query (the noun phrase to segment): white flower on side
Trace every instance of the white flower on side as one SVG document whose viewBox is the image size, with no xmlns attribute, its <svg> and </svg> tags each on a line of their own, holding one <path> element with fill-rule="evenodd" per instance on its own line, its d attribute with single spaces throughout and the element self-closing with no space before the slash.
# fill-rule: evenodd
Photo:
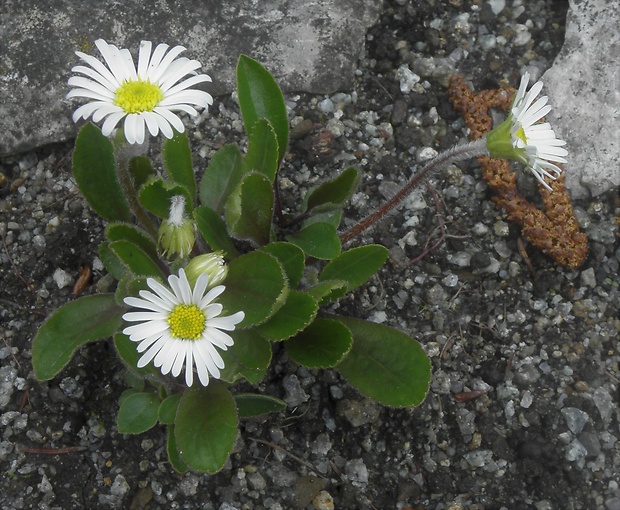
<svg viewBox="0 0 620 510">
<path fill-rule="evenodd" d="M 98 123 L 103 120 L 102 133 L 108 137 L 122 119 L 125 137 L 129 144 L 143 143 L 145 138 L 145 126 L 153 137 L 160 132 L 168 138 L 172 138 L 175 131 L 184 132 L 184 124 L 174 112 L 183 111 L 193 116 L 199 114 L 195 107 L 206 108 L 213 102 L 212 96 L 205 91 L 189 88 L 197 84 L 212 81 L 208 75 L 195 73 L 201 66 L 199 61 L 177 56 L 186 49 L 178 45 L 168 51 L 169 45 L 159 44 L 151 54 L 152 42 L 143 40 L 140 45 L 137 70 L 130 52 L 98 39 L 95 43 L 108 67 L 93 56 L 80 52 L 75 54 L 89 66 L 77 65 L 71 71 L 84 76 L 72 76 L 67 83 L 74 88 L 68 93 L 67 98 L 82 97 L 93 100 L 79 107 L 73 114 L 74 122 L 92 117 L 93 122 Z M 182 79 L 191 74 L 190 78 Z"/>
<path fill-rule="evenodd" d="M 242 311 L 226 316 L 220 316 L 224 307 L 219 303 L 213 301 L 226 289 L 221 284 L 205 292 L 209 283 L 209 277 L 205 274 L 199 275 L 193 290 L 182 268 L 178 276 L 172 275 L 168 278 L 169 289 L 152 278 L 147 279 L 147 284 L 154 293 L 146 290 L 140 291 L 140 298 L 128 297 L 123 300 L 129 306 L 146 310 L 128 312 L 123 315 L 124 321 L 140 323 L 125 328 L 122 332 L 135 342 L 139 342 L 137 349 L 140 353 L 144 352 L 137 365 L 139 369 L 152 361 L 165 375 L 171 372 L 174 377 L 178 376 L 185 364 L 185 379 L 187 386 L 193 386 L 193 368 L 195 364 L 200 382 L 204 386 L 208 385 L 210 376 L 218 379 L 225 363 L 216 348 L 224 350 L 233 345 L 233 339 L 223 331 L 233 331 L 236 325 L 242 321 L 245 315 Z"/>
<path fill-rule="evenodd" d="M 543 85 L 540 81 L 533 85 L 531 89 L 526 92 L 529 81 L 529 73 L 525 73 L 522 78 L 511 108 L 511 113 L 505 121 L 487 135 L 487 147 L 492 157 L 500 157 L 519 161 L 528 166 L 540 183 L 548 189 L 552 189 L 545 180 L 545 176 L 553 180 L 561 175 L 561 170 L 555 163 L 565 163 L 568 152 L 562 147 L 567 143 L 557 138 L 549 123 L 539 121 L 551 111 L 547 96 L 542 96 L 536 100 L 542 89 Z"/>
<path fill-rule="evenodd" d="M 195 243 L 195 236 L 194 232 L 195 228 L 193 220 L 187 219 L 184 214 L 185 212 L 185 197 L 181 195 L 176 195 L 171 198 L 171 205 L 168 219 L 163 221 L 158 231 L 158 243 L 163 254 L 169 258 L 178 257 L 183 258 L 189 255 Z"/>
</svg>

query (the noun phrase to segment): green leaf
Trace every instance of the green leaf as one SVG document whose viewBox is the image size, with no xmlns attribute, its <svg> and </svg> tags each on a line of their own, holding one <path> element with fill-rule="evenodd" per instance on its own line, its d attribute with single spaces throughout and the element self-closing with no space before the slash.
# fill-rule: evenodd
<svg viewBox="0 0 620 510">
<path fill-rule="evenodd" d="M 331 296 L 337 295 L 341 295 L 345 293 L 342 289 L 346 288 L 347 282 L 343 280 L 329 280 L 317 284 L 305 290 L 305 291 L 317 300 L 320 306 L 326 304 L 331 301 Z"/>
<path fill-rule="evenodd" d="M 224 207 L 230 195 L 237 187 L 243 174 L 243 157 L 237 146 L 233 144 L 229 144 L 222 147 L 215 153 L 205 171 L 200 184 L 200 199 L 201 203 L 219 213 L 224 212 Z"/>
<path fill-rule="evenodd" d="M 49 380 L 59 373 L 70 360 L 76 349 L 90 342 L 110 337 L 120 327 L 122 315 L 125 309 L 117 305 L 113 294 L 100 294 L 80 298 L 65 305 L 48 318 L 39 330 L 33 341 L 32 356 L 32 361 L 36 377 L 40 380 Z"/>
<path fill-rule="evenodd" d="M 293 244 L 285 242 L 273 242 L 259 248 L 259 250 L 270 254 L 277 258 L 282 265 L 286 274 L 290 288 L 296 288 L 302 278 L 305 267 L 305 256 L 303 251 L 297 246 Z"/>
<path fill-rule="evenodd" d="M 156 172 L 153 168 L 150 159 L 146 156 L 139 156 L 129 159 L 129 172 L 132 178 L 135 189 L 138 189 L 151 178 L 156 176 Z"/>
<path fill-rule="evenodd" d="M 242 330 L 237 330 L 230 332 L 230 336 L 234 338 L 234 344 L 225 351 L 219 351 L 224 361 L 225 366 L 222 370 L 219 378 L 232 384 L 243 378 L 247 379 L 251 384 L 257 384 L 261 382 L 265 376 L 272 356 L 271 347 L 270 343 L 254 329 Z"/>
<path fill-rule="evenodd" d="M 157 258 L 157 248 L 153 239 L 144 231 L 128 223 L 109 223 L 106 227 L 106 238 L 110 241 L 117 241 L 122 240 L 130 242 L 137 246 L 150 256 Z"/>
<path fill-rule="evenodd" d="M 278 144 L 275 133 L 273 128 L 267 119 L 262 118 L 257 121 L 252 130 L 252 133 L 248 141 L 248 150 L 244 162 L 244 169 L 245 173 L 250 173 L 255 171 L 263 174 L 268 178 L 270 183 L 274 183 L 277 172 L 279 160 Z"/>
<path fill-rule="evenodd" d="M 327 223 L 315 223 L 303 229 L 296 234 L 288 236 L 287 240 L 301 248 L 308 256 L 323 260 L 330 260 L 339 255 L 341 246 L 336 228 L 332 225 Z"/>
<path fill-rule="evenodd" d="M 89 122 L 80 131 L 77 138 L 73 155 L 73 175 L 80 190 L 89 204 L 98 215 L 109 221 L 128 221 L 130 217 L 130 211 L 118 180 L 113 145 L 101 132 L 99 128 Z"/>
<path fill-rule="evenodd" d="M 153 393 L 134 393 L 122 401 L 117 417 L 117 425 L 119 433 L 124 434 L 139 434 L 148 430 L 157 424 L 158 410 L 160 405 L 160 401 Z"/>
<path fill-rule="evenodd" d="M 257 327 L 258 331 L 270 341 L 277 341 L 286 340 L 308 326 L 316 316 L 318 309 L 318 303 L 310 294 L 303 292 L 291 290 L 284 305 L 266 322 Z"/>
<path fill-rule="evenodd" d="M 353 336 L 353 347 L 337 368 L 346 379 L 363 394 L 385 405 L 397 407 L 413 407 L 422 403 L 428 391 L 431 374 L 431 365 L 419 343 L 403 333 L 387 326 L 362 320 L 341 317 L 337 319 L 350 330 Z"/>
<path fill-rule="evenodd" d="M 134 274 L 151 276 L 165 278 L 162 270 L 159 266 L 155 259 L 150 256 L 134 243 L 124 240 L 120 240 L 109 243 L 109 247 L 118 257 L 127 268 Z"/>
<path fill-rule="evenodd" d="M 251 138 L 254 126 L 259 119 L 263 118 L 268 120 L 275 132 L 278 144 L 278 161 L 282 160 L 286 151 L 288 143 L 288 133 L 289 127 L 284 98 L 281 91 L 273 77 L 261 64 L 247 56 L 241 55 L 238 61 L 236 72 L 237 87 L 239 102 L 246 131 Z"/>
<path fill-rule="evenodd" d="M 256 394 L 236 394 L 234 397 L 238 412 L 240 418 L 246 418 L 276 412 L 286 408 L 286 404 L 281 400 L 273 397 Z"/>
<path fill-rule="evenodd" d="M 142 354 L 137 351 L 137 343 L 130 340 L 128 336 L 120 332 L 119 332 L 114 335 L 114 344 L 117 351 L 122 360 L 129 366 L 131 370 L 142 377 L 146 377 L 150 375 L 156 374 L 160 371 L 151 363 L 144 367 L 140 368 L 137 367 L 137 363 Z"/>
<path fill-rule="evenodd" d="M 226 258 L 231 259 L 240 255 L 228 234 L 226 225 L 220 216 L 212 209 L 206 206 L 200 206 L 194 209 L 194 218 L 198 229 L 206 242 L 213 251 L 223 251 Z"/>
<path fill-rule="evenodd" d="M 177 446 L 175 434 L 175 429 L 174 425 L 169 425 L 167 432 L 167 450 L 168 458 L 173 468 L 176 471 L 182 474 L 186 473 L 190 468 L 182 459 Z"/>
<path fill-rule="evenodd" d="M 236 238 L 251 241 L 258 245 L 263 245 L 269 242 L 273 212 L 274 200 L 274 195 L 272 186 L 268 179 L 263 174 L 255 173 L 244 177 L 239 187 L 231 196 L 226 205 L 225 217 L 228 228 L 232 236 Z"/>
<path fill-rule="evenodd" d="M 222 383 L 217 380 L 211 380 L 208 387 L 191 387 L 183 393 L 178 407 L 175 425 L 175 435 L 178 449 L 184 462 L 196 470 L 213 474 L 219 471 L 224 465 L 234 444 L 237 432 L 237 413 L 234 399 Z"/>
<path fill-rule="evenodd" d="M 115 252 L 111 250 L 109 242 L 101 242 L 98 248 L 99 257 L 104 265 L 105 269 L 119 282 L 126 274 L 130 273 L 127 267 L 122 262 Z"/>
<path fill-rule="evenodd" d="M 314 213 L 310 216 L 305 219 L 302 223 L 302 229 L 307 227 L 315 223 L 327 223 L 334 226 L 337 230 L 341 222 L 343 212 L 342 209 L 335 209 L 330 211 Z"/>
<path fill-rule="evenodd" d="M 196 185 L 190 148 L 188 139 L 186 133 L 180 133 L 175 130 L 174 134 L 172 139 L 165 138 L 162 147 L 164 167 L 170 179 L 176 183 L 183 185 L 189 193 L 191 199 L 190 203 L 192 208 L 194 207 L 196 198 Z"/>
<path fill-rule="evenodd" d="M 359 181 L 359 173 L 354 167 L 349 167 L 335 178 L 318 186 L 310 191 L 305 198 L 305 202 L 306 210 L 326 211 L 338 208 L 342 208 L 351 197 Z"/>
<path fill-rule="evenodd" d="M 171 198 L 178 195 L 184 196 L 186 201 L 186 213 L 190 213 L 192 201 L 190 194 L 185 186 L 169 182 L 159 178 L 152 179 L 142 186 L 138 194 L 140 204 L 147 210 L 162 219 L 168 219 L 170 210 Z"/>
<path fill-rule="evenodd" d="M 182 393 L 176 393 L 169 396 L 162 401 L 159 407 L 158 412 L 158 418 L 159 422 L 163 424 L 170 425 L 175 422 L 178 406 L 181 398 Z"/>
<path fill-rule="evenodd" d="M 124 306 L 124 298 L 131 296 L 137 296 L 141 290 L 152 290 L 148 288 L 146 276 L 137 276 L 129 272 L 119 280 L 115 293 L 115 297 L 116 301 L 119 305 Z"/>
<path fill-rule="evenodd" d="M 290 358 L 298 364 L 311 368 L 325 368 L 337 365 L 349 351 L 352 345 L 352 335 L 348 328 L 336 320 L 330 319 L 316 319 L 313 323 L 293 338 L 285 342 L 285 347 Z"/>
<path fill-rule="evenodd" d="M 345 280 L 347 283 L 346 287 L 338 290 L 328 297 L 329 300 L 333 300 L 358 287 L 364 283 L 381 268 L 387 259 L 389 252 L 383 245 L 366 245 L 351 249 L 341 254 L 328 263 L 318 277 L 319 281 Z"/>
<path fill-rule="evenodd" d="M 223 305 L 227 312 L 232 313 L 244 310 L 245 318 L 237 327 L 248 327 L 264 322 L 275 313 L 285 302 L 288 292 L 288 287 L 282 266 L 275 257 L 266 253 L 255 251 L 241 256 L 230 262 L 228 275 L 226 279 L 226 291 L 221 295 L 219 300 Z"/>
</svg>

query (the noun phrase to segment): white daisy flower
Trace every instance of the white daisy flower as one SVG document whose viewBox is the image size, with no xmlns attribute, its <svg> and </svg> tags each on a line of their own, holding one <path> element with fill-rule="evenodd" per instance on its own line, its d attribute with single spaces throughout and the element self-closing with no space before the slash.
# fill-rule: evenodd
<svg viewBox="0 0 620 510">
<path fill-rule="evenodd" d="M 197 84 L 212 81 L 208 75 L 194 72 L 202 67 L 199 61 L 177 56 L 186 49 L 178 45 L 168 51 L 169 45 L 159 44 L 151 54 L 152 42 L 143 40 L 140 45 L 137 70 L 129 50 L 119 48 L 100 39 L 94 42 L 108 67 L 96 58 L 81 52 L 75 54 L 89 66 L 77 65 L 71 71 L 84 76 L 72 76 L 67 83 L 75 88 L 68 93 L 67 98 L 84 97 L 94 100 L 79 107 L 73 114 L 73 122 L 91 117 L 94 123 L 104 120 L 101 131 L 108 137 L 124 117 L 124 133 L 128 143 L 144 143 L 145 126 L 153 137 L 160 132 L 169 139 L 173 137 L 173 128 L 180 133 L 184 131 L 184 124 L 174 112 L 183 111 L 193 116 L 199 113 L 194 107 L 207 108 L 213 101 L 212 96 L 206 92 L 189 88 Z M 181 81 L 188 73 L 193 76 Z"/>
<path fill-rule="evenodd" d="M 529 73 L 526 72 L 523 76 L 518 90 L 514 99 L 509 117 L 499 126 L 487 135 L 487 147 L 491 156 L 517 160 L 528 166 L 534 175 L 546 188 L 551 189 L 544 177 L 555 180 L 561 173 L 561 169 L 553 163 L 565 163 L 568 152 L 562 147 L 567 143 L 557 138 L 549 123 L 538 122 L 551 111 L 547 96 L 542 96 L 535 101 L 542 89 L 543 83 L 539 81 L 526 93 L 526 89 L 529 82 Z"/>
<path fill-rule="evenodd" d="M 200 383 L 204 386 L 208 385 L 210 376 L 218 379 L 224 362 L 216 348 L 224 350 L 233 345 L 233 339 L 223 331 L 232 331 L 244 317 L 244 312 L 240 311 L 228 316 L 221 316 L 223 305 L 213 302 L 226 288 L 221 285 L 214 287 L 205 294 L 210 278 L 205 274 L 199 275 L 193 290 L 182 268 L 178 276 L 172 275 L 168 277 L 169 289 L 152 278 L 147 279 L 147 284 L 154 292 L 143 290 L 139 293 L 141 298 L 128 297 L 123 300 L 129 306 L 149 311 L 128 312 L 123 315 L 124 321 L 141 323 L 127 327 L 123 331 L 133 342 L 138 342 L 137 351 L 144 354 L 138 361 L 138 369 L 153 361 L 164 375 L 171 372 L 176 378 L 186 364 L 185 379 L 187 386 L 193 386 L 193 367 L 195 363 Z"/>
</svg>

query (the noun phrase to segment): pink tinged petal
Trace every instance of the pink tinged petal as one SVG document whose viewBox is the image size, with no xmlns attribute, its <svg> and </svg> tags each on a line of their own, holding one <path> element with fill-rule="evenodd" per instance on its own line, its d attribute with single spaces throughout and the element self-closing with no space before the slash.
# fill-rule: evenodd
<svg viewBox="0 0 620 510">
<path fill-rule="evenodd" d="M 114 85 L 114 90 L 122 84 L 117 79 L 110 71 L 101 61 L 94 57 L 81 52 L 76 52 L 76 55 L 86 63 L 91 66 L 94 70 L 112 84 Z"/>
<path fill-rule="evenodd" d="M 141 41 L 139 50 L 138 65 L 137 74 L 141 79 L 145 79 L 147 74 L 148 67 L 151 54 L 152 45 L 151 41 Z"/>
<path fill-rule="evenodd" d="M 174 114 L 167 109 L 163 107 L 155 107 L 154 112 L 158 114 L 162 117 L 175 129 L 179 132 L 184 132 L 185 129 L 182 121 Z"/>
<path fill-rule="evenodd" d="M 164 75 L 168 67 L 176 58 L 176 57 L 186 49 L 182 46 L 175 46 L 168 52 L 158 65 L 149 75 L 150 80 L 159 84 L 161 76 Z"/>
<path fill-rule="evenodd" d="M 121 111 L 122 112 L 116 112 L 108 116 L 103 124 L 101 128 L 103 136 L 109 136 L 116 127 L 119 122 L 125 115 L 125 113 Z"/>
<path fill-rule="evenodd" d="M 187 387 L 191 387 L 193 383 L 193 372 L 194 368 L 193 363 L 193 348 L 191 344 L 189 344 L 186 353 L 186 371 L 185 378 Z M 207 382 L 208 385 L 208 379 Z"/>
</svg>

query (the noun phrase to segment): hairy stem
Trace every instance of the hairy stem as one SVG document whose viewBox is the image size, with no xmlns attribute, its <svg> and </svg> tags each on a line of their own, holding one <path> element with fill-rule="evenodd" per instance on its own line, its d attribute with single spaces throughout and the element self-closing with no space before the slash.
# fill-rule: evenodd
<svg viewBox="0 0 620 510">
<path fill-rule="evenodd" d="M 341 242 L 345 243 L 374 225 L 378 221 L 386 216 L 391 210 L 397 206 L 417 187 L 433 174 L 438 172 L 451 164 L 483 155 L 489 155 L 486 145 L 486 138 L 484 137 L 469 143 L 454 147 L 440 154 L 428 163 L 419 171 L 391 198 L 381 205 L 373 212 L 361 220 L 355 225 L 339 235 Z"/>
</svg>

